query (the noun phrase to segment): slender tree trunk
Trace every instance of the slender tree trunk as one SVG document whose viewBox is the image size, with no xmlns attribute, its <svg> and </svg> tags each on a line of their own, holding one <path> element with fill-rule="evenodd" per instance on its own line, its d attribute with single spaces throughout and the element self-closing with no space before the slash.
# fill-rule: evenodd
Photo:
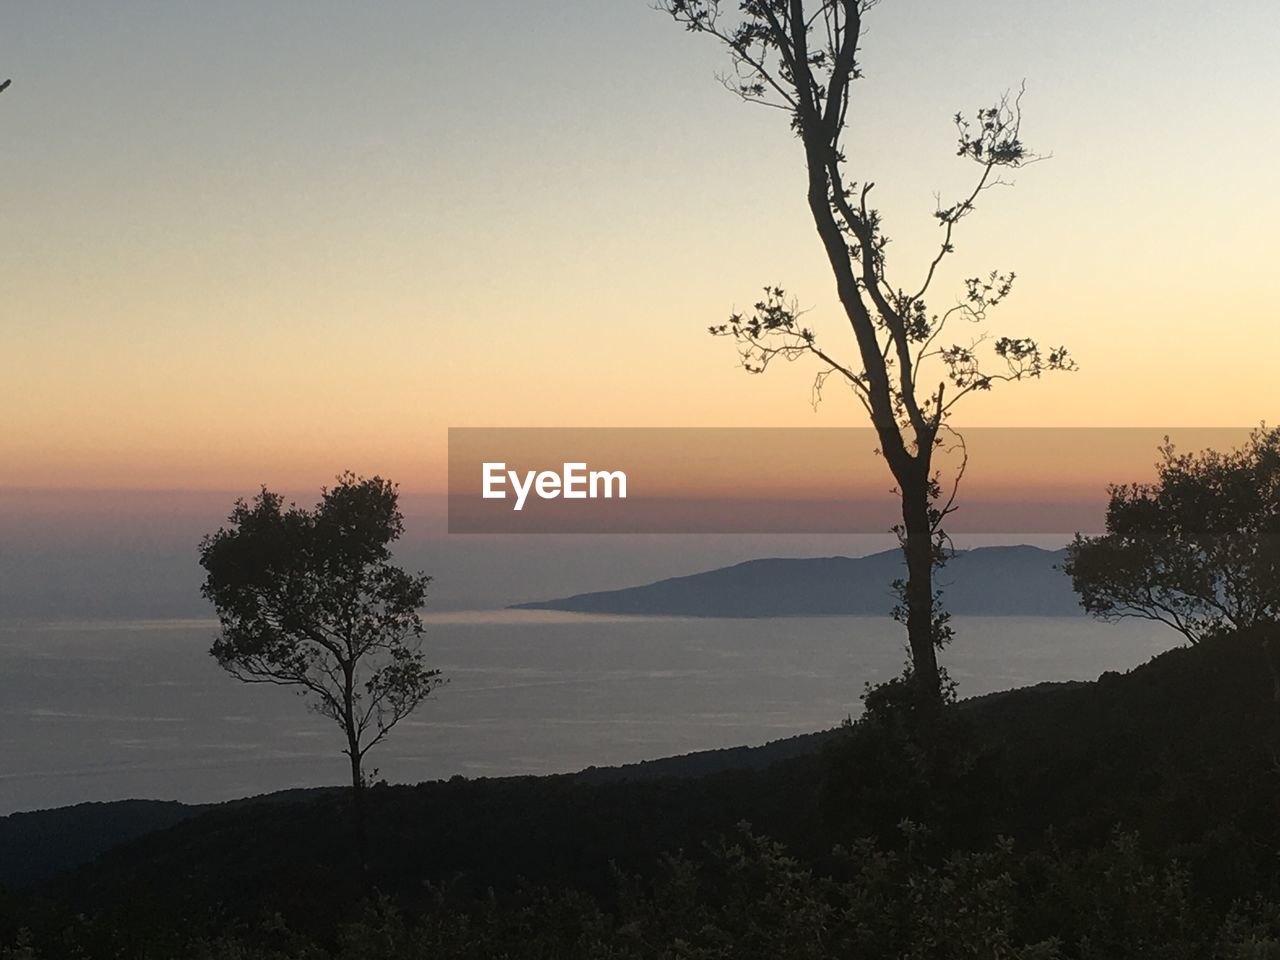
<svg viewBox="0 0 1280 960">
<path fill-rule="evenodd" d="M 354 842 L 356 846 L 356 854 L 361 863 L 362 872 L 367 873 L 364 803 L 364 784 L 359 733 L 356 722 L 355 671 L 354 660 L 349 660 L 343 664 L 344 676 L 344 709 L 343 724 L 348 742 L 347 752 L 349 757 L 352 782 L 352 797 L 351 810 Z"/>
<path fill-rule="evenodd" d="M 357 741 L 352 732 L 348 730 L 348 737 L 349 743 L 348 752 L 350 759 L 353 792 L 357 802 L 363 789 L 362 763 Z"/>
<path fill-rule="evenodd" d="M 343 696 L 343 726 L 348 742 L 348 752 L 351 768 L 353 795 L 358 801 L 363 782 L 361 767 L 361 757 L 356 719 L 355 667 L 354 658 L 349 658 L 342 663 L 344 679 Z"/>
<path fill-rule="evenodd" d="M 934 715 L 941 703 L 940 679 L 934 633 L 933 531 L 929 515 L 929 495 L 926 476 L 918 474 L 900 480 L 904 534 L 903 547 L 907 569 L 905 596 L 908 637 L 917 696 L 924 717 Z"/>
<path fill-rule="evenodd" d="M 369 874 L 365 802 L 365 787 L 362 770 L 362 758 L 359 748 L 359 741 L 353 723 L 348 720 L 348 749 L 352 780 L 351 814 L 352 822 L 352 840 L 355 846 L 354 855 L 359 864 L 363 883 L 367 886 Z"/>
<path fill-rule="evenodd" d="M 901 328 L 892 333 L 899 352 L 900 398 L 915 426 L 917 453 L 912 457 L 899 424 L 889 367 L 879 339 L 877 324 L 863 295 L 873 296 L 874 270 L 868 265 L 875 252 L 872 228 L 850 221 L 844 226 L 857 232 L 862 251 L 862 279 L 855 268 L 848 237 L 832 207 L 848 195 L 833 161 L 840 153 L 831 127 L 812 91 L 806 30 L 794 27 L 805 23 L 803 4 L 796 0 L 790 4 L 792 30 L 778 32 L 780 48 L 790 48 L 793 63 L 805 65 L 795 87 L 797 96 L 796 119 L 804 143 L 808 176 L 807 203 L 836 281 L 837 293 L 857 342 L 865 380 L 865 399 L 885 457 L 901 489 L 905 556 L 908 569 L 906 596 L 908 638 L 921 717 L 927 722 L 941 706 L 940 683 L 933 632 L 933 554 L 928 483 L 935 426 L 930 431 L 922 421 L 911 384 L 910 353 Z M 880 308 L 880 321 L 900 328 L 902 319 Z"/>
</svg>

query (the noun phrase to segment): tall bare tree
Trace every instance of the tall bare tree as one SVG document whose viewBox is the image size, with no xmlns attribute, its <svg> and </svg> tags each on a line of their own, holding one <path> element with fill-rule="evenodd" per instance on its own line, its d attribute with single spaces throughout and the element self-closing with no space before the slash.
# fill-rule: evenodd
<svg viewBox="0 0 1280 960">
<path fill-rule="evenodd" d="M 946 558 L 942 521 L 954 508 L 961 467 L 945 495 L 934 453 L 950 434 L 947 421 L 958 402 L 969 393 L 1075 366 L 1064 348 L 1043 349 L 1031 338 L 979 334 L 958 343 L 944 339 L 949 322 L 960 317 L 979 324 L 1010 292 L 1015 275 L 996 272 L 969 280 L 957 304 L 939 312 L 926 302 L 942 261 L 954 252 L 954 232 L 985 190 L 1001 182 L 1000 173 L 1038 159 L 1022 143 L 1020 96 L 1005 95 L 970 119 L 957 113 L 958 155 L 978 164 L 974 187 L 950 205 L 939 204 L 934 214 L 942 233 L 937 250 L 913 283 L 889 275 L 881 217 L 869 201 L 874 184 L 853 175 L 844 137 L 851 124 L 852 86 L 860 78 L 859 49 L 864 17 L 878 0 L 745 0 L 733 4 L 710 0 L 661 0 L 658 7 L 692 32 L 711 36 L 727 47 L 733 68 L 720 80 L 741 99 L 785 110 L 801 143 L 808 173 L 807 202 L 857 348 L 853 361 L 819 345 L 815 332 L 801 324 L 799 306 L 779 287 L 768 287 L 750 315 L 736 314 L 710 331 L 736 340 L 744 369 L 761 374 L 775 358 L 816 360 L 815 398 L 832 375 L 848 384 L 867 411 L 900 496 L 902 521 L 896 528 L 905 555 L 906 577 L 897 584 L 901 600 L 896 614 L 906 625 L 911 656 L 910 668 L 920 704 L 931 714 L 943 695 L 936 651 L 951 635 L 933 580 L 934 568 Z"/>
</svg>

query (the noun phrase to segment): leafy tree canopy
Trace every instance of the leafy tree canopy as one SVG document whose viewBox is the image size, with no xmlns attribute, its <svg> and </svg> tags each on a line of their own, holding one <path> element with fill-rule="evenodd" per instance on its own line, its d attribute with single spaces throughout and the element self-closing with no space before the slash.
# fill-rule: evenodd
<svg viewBox="0 0 1280 960">
<path fill-rule="evenodd" d="M 1207 450 L 1197 454 L 1178 454 L 1170 443 L 1161 448 L 1157 482 L 1111 487 L 1105 534 L 1098 537 L 1075 536 L 1065 566 L 1086 610 L 1102 618 L 1139 617 L 1163 622 L 1182 632 L 1192 644 L 1223 630 L 1257 631 L 1271 638 L 1280 622 L 1280 429 L 1256 429 L 1241 448 L 1227 452 Z"/>
<path fill-rule="evenodd" d="M 201 593 L 217 608 L 221 631 L 210 652 L 222 667 L 242 681 L 299 687 L 320 714 L 337 722 L 346 737 L 355 788 L 362 784 L 361 762 L 365 754 L 421 703 L 441 681 L 439 671 L 426 666 L 421 649 L 422 623 L 418 611 L 424 605 L 430 577 L 406 572 L 392 563 L 390 546 L 405 529 L 395 485 L 377 476 L 365 480 L 346 472 L 311 511 L 283 501 L 281 496 L 264 488 L 251 502 L 237 501 L 227 526 L 202 539 L 199 559 L 207 574 Z"/>
</svg>

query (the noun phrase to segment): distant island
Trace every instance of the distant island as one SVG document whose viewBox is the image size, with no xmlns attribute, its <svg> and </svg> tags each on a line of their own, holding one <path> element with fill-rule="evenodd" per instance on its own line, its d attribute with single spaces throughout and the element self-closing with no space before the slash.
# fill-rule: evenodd
<svg viewBox="0 0 1280 960">
<path fill-rule="evenodd" d="M 624 615 L 742 618 L 856 615 L 887 615 L 895 603 L 891 582 L 905 573 L 901 553 L 895 549 L 863 557 L 785 558 L 759 559 L 687 576 L 670 578 L 644 585 L 510 605 L 512 609 L 545 610 Z M 1027 545 L 986 547 L 954 552 L 936 580 L 944 592 L 944 606 L 954 614 L 972 616 L 1069 616 L 1083 613 L 1068 577 L 1060 569 L 1066 550 L 1051 551 Z"/>
</svg>

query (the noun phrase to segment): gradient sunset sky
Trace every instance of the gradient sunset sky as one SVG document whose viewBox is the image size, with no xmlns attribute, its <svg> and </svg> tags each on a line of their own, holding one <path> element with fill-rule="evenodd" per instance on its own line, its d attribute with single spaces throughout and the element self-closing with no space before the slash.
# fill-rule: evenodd
<svg viewBox="0 0 1280 960">
<path fill-rule="evenodd" d="M 771 283 L 795 292 L 830 351 L 853 351 L 804 205 L 802 157 L 781 113 L 740 104 L 714 81 L 725 57 L 711 40 L 684 33 L 642 0 L 526 0 L 484 3 L 156 2 L 7 4 L 0 16 L 0 76 L 14 79 L 0 99 L 0 207 L 6 241 L 0 259 L 0 488 L 251 490 L 260 483 L 314 490 L 343 468 L 393 477 L 409 492 L 442 489 L 448 426 L 862 426 L 854 398 L 831 392 L 816 414 L 807 403 L 814 368 L 798 362 L 752 378 L 737 368 L 732 345 L 704 332 Z M 956 422 L 984 426 L 1230 426 L 1277 420 L 1276 358 L 1280 349 L 1273 285 L 1280 124 L 1274 116 L 1280 13 L 1272 2 L 1077 2 L 887 0 L 871 14 L 853 115 L 852 170 L 876 182 L 895 274 L 917 276 L 937 238 L 933 193 L 959 194 L 973 171 L 954 156 L 952 114 L 974 109 L 1026 78 L 1024 138 L 1052 159 L 1019 172 L 1015 188 L 989 191 L 958 233 L 958 251 L 936 289 L 949 304 L 965 275 L 1016 269 L 1018 290 L 993 316 L 991 329 L 1069 345 L 1082 370 L 972 398 Z"/>
</svg>

